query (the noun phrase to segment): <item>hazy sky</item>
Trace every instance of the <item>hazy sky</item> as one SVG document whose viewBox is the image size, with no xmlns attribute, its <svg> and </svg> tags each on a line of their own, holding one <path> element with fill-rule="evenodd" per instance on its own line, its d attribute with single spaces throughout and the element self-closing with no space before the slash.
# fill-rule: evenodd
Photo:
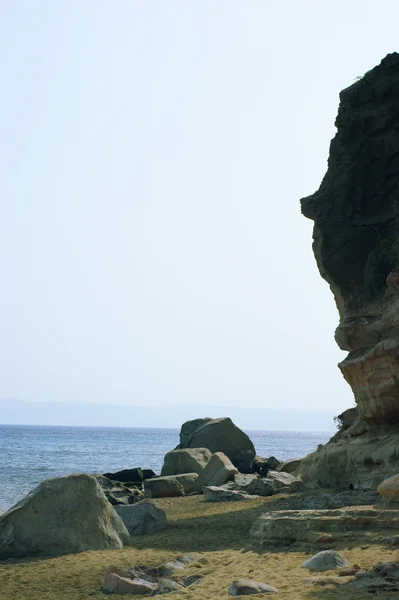
<svg viewBox="0 0 399 600">
<path fill-rule="evenodd" d="M 0 177 L 1 195 L 0 396 L 5 399 L 88 402 L 140 405 L 229 405 L 342 411 L 352 404 L 352 395 L 335 364 L 343 358 L 332 337 L 339 317 L 327 284 L 320 278 L 311 249 L 312 223 L 300 215 L 299 199 L 316 191 L 324 174 L 340 91 L 398 47 L 398 2 L 294 0 L 140 0 L 0 0 Z"/>
</svg>

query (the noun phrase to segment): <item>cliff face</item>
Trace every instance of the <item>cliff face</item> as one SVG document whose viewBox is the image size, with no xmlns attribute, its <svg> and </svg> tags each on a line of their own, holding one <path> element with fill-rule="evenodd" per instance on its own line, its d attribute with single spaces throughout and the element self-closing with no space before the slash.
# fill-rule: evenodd
<svg viewBox="0 0 399 600">
<path fill-rule="evenodd" d="M 399 252 L 399 53 L 389 55 L 376 67 L 340 94 L 340 105 L 336 121 L 337 133 L 331 143 L 327 172 L 317 192 L 301 201 L 303 214 L 314 221 L 313 249 L 321 275 L 329 283 L 335 298 L 340 318 L 335 337 L 340 348 L 349 352 L 348 356 L 339 366 L 347 382 L 351 385 L 357 404 L 363 432 L 370 428 L 376 431 L 399 425 L 399 272 L 397 272 Z"/>
</svg>

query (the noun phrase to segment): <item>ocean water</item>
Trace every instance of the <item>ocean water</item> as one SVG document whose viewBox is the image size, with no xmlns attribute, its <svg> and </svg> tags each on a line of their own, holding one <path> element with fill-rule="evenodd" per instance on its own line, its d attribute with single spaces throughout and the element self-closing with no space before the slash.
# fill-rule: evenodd
<svg viewBox="0 0 399 600">
<path fill-rule="evenodd" d="M 0 487 L 0 507 L 4 509 L 11 507 L 44 479 L 78 472 L 93 473 L 101 473 L 136 467 L 151 468 L 158 474 L 162 467 L 164 455 L 179 443 L 179 429 L 76 427 L 53 427 L 0 425 L 0 479 L 2 483 Z M 257 431 L 247 431 L 255 446 L 257 453 L 262 456 L 275 456 L 281 460 L 303 456 L 315 450 L 319 444 L 324 444 L 331 436 L 333 432 Z"/>
</svg>

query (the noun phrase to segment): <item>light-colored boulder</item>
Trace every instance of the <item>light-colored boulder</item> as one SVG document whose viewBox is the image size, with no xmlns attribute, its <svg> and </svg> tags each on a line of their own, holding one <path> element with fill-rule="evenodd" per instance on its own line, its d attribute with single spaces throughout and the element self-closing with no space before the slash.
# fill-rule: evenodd
<svg viewBox="0 0 399 600">
<path fill-rule="evenodd" d="M 195 489 L 201 491 L 204 486 L 214 486 L 219 487 L 233 479 L 234 475 L 238 473 L 237 469 L 232 463 L 228 457 L 221 452 L 216 452 L 212 457 L 198 478 L 195 482 Z"/>
<path fill-rule="evenodd" d="M 129 534 L 122 521 L 106 498 L 97 480 L 90 475 L 80 474 L 45 480 L 21 501 L 0 517 L 0 559 L 29 556 L 41 554 L 52 555 L 65 554 L 89 550 L 122 548 L 123 544 L 129 542 Z"/>
<path fill-rule="evenodd" d="M 195 472 L 199 474 L 201 473 L 209 461 L 212 455 L 211 451 L 206 448 L 188 448 L 186 449 L 174 450 L 170 451 L 165 455 L 164 462 L 161 473 L 162 476 L 190 473 Z"/>
<path fill-rule="evenodd" d="M 181 496 L 192 491 L 194 484 L 198 477 L 198 473 L 188 473 L 179 475 L 158 477 L 144 481 L 144 490 L 146 498 L 170 497 Z"/>
<path fill-rule="evenodd" d="M 115 510 L 122 520 L 130 535 L 139 535 L 156 533 L 166 528 L 167 524 L 167 517 L 165 511 L 149 502 L 144 501 L 133 505 L 123 506 L 114 506 Z"/>
<path fill-rule="evenodd" d="M 202 488 L 204 496 L 204 500 L 207 502 L 237 501 L 242 501 L 250 499 L 256 498 L 256 496 L 252 496 L 244 492 L 229 489 L 222 486 L 221 487 L 211 486 L 205 486 Z"/>
<path fill-rule="evenodd" d="M 257 594 L 272 594 L 277 593 L 277 589 L 267 584 L 262 583 L 251 580 L 243 579 L 240 579 L 233 581 L 229 588 L 229 594 L 232 596 L 250 595 Z"/>
<path fill-rule="evenodd" d="M 157 584 L 144 579 L 136 578 L 132 579 L 118 575 L 117 573 L 112 572 L 110 573 L 106 573 L 103 586 L 103 590 L 108 593 L 122 595 L 128 594 L 133 595 L 142 595 L 149 594 L 157 589 Z"/>
<path fill-rule="evenodd" d="M 397 474 L 385 480 L 378 486 L 377 491 L 382 497 L 385 502 L 389 504 L 394 503 L 399 503 L 399 474 Z"/>
<path fill-rule="evenodd" d="M 177 448 L 208 448 L 212 453 L 221 452 L 228 456 L 235 466 L 247 472 L 253 472 L 253 460 L 255 456 L 255 449 L 253 444 L 247 434 L 246 434 L 234 424 L 230 418 L 221 418 L 217 419 L 207 419 L 190 421 L 183 424 L 180 436 L 181 442 Z"/>
<path fill-rule="evenodd" d="M 316 571 L 320 572 L 325 571 L 341 569 L 350 566 L 350 563 L 341 553 L 334 550 L 326 550 L 320 552 L 313 556 L 302 564 L 301 567 L 309 569 L 311 571 Z"/>
</svg>

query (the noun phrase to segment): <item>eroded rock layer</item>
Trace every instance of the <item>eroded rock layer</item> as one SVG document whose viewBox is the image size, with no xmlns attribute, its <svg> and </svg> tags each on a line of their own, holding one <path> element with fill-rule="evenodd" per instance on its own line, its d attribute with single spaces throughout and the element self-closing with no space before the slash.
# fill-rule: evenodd
<svg viewBox="0 0 399 600">
<path fill-rule="evenodd" d="M 399 283 L 398 260 L 399 238 L 398 228 L 399 198 L 399 53 L 389 55 L 377 66 L 341 93 L 339 111 L 336 121 L 337 133 L 331 143 L 327 172 L 317 192 L 301 201 L 303 214 L 314 221 L 313 249 L 321 275 L 330 284 L 339 312 L 340 320 L 335 337 L 340 348 L 349 352 L 348 356 L 339 366 L 345 378 L 352 388 L 358 408 L 360 420 L 368 427 L 393 427 L 399 425 Z"/>
</svg>

